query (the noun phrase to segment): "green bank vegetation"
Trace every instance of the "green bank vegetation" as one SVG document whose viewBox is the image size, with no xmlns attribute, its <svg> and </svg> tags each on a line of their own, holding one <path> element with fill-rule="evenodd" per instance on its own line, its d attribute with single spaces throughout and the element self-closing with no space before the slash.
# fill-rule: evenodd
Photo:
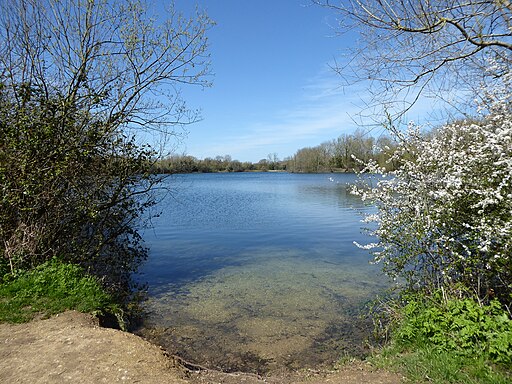
<svg viewBox="0 0 512 384">
<path fill-rule="evenodd" d="M 31 270 L 22 272 L 17 276 L 6 278 L 0 286 L 0 322 L 22 323 L 37 317 L 45 317 L 68 310 L 75 310 L 88 313 L 93 313 L 100 316 L 111 314 L 118 317 L 120 326 L 124 325 L 121 306 L 115 302 L 114 298 L 106 292 L 98 279 L 90 275 L 85 274 L 82 268 L 74 264 L 65 264 L 57 260 L 53 259 L 38 266 Z"/>
<path fill-rule="evenodd" d="M 144 223 L 141 217 L 155 204 L 154 189 L 162 178 L 150 174 L 151 166 L 161 154 L 152 147 L 141 144 L 140 133 L 157 135 L 164 144 L 177 134 L 173 127 L 194 122 L 199 116 L 185 107 L 179 92 L 181 84 L 208 86 L 209 68 L 206 33 L 213 23 L 207 16 L 199 11 L 190 19 L 184 17 L 170 5 L 166 12 L 155 16 L 143 1 L 16 0 L 0 3 L 0 210 L 0 278 L 3 319 L 26 320 L 39 311 L 48 314 L 68 308 L 90 311 L 109 311 L 119 315 L 119 307 L 113 304 L 126 305 L 134 298 L 136 288 L 131 279 L 133 273 L 146 258 L 147 252 L 139 232 Z M 5 315 L 12 309 L 12 316 Z"/>
<path fill-rule="evenodd" d="M 399 299 L 383 301 L 376 307 L 375 322 L 381 326 L 375 330 L 377 335 L 386 339 L 370 360 L 376 366 L 401 372 L 412 382 L 417 383 L 433 382 L 438 383 L 509 383 L 512 377 L 512 321 L 506 308 L 496 299 L 483 303 L 471 297 L 459 298 L 448 298 L 440 291 L 427 295 L 416 292 L 404 294 Z"/>
</svg>

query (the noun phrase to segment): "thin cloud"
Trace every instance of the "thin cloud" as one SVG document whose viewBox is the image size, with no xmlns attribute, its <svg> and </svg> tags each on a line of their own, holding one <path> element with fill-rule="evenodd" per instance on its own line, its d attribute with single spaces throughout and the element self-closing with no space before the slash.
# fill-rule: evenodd
<svg viewBox="0 0 512 384">
<path fill-rule="evenodd" d="M 307 146 L 316 146 L 327 140 L 334 139 L 345 133 L 349 133 L 362 126 L 367 126 L 369 130 L 379 125 L 380 134 L 384 129 L 377 120 L 382 107 L 369 108 L 371 103 L 370 96 L 367 90 L 367 84 L 361 83 L 346 87 L 341 86 L 341 82 L 338 76 L 329 68 L 323 68 L 317 75 L 305 81 L 297 101 L 275 111 L 268 117 L 256 121 L 240 122 L 238 130 L 239 134 L 221 137 L 217 140 L 209 142 L 207 148 L 199 149 L 196 153 L 202 153 L 206 156 L 212 156 L 230 154 L 234 159 L 256 161 L 261 158 L 265 158 L 268 153 L 277 153 L 282 157 L 290 156 L 298 150 Z M 422 98 L 405 117 L 420 123 L 428 121 L 428 117 L 437 107 L 432 99 Z M 369 118 L 365 117 L 364 112 L 368 113 Z"/>
<path fill-rule="evenodd" d="M 344 90 L 340 88 L 335 76 L 323 72 L 316 77 L 309 80 L 303 88 L 303 93 L 299 102 L 294 105 L 276 112 L 272 119 L 250 123 L 240 128 L 245 134 L 223 138 L 224 144 L 216 147 L 225 149 L 236 148 L 238 153 L 244 150 L 259 149 L 263 146 L 289 145 L 293 143 L 304 144 L 304 140 L 311 140 L 308 145 L 318 145 L 320 142 L 315 142 L 319 137 L 334 138 L 347 131 L 353 130 L 356 126 L 353 118 L 361 109 L 359 95 L 355 89 L 350 97 Z"/>
</svg>

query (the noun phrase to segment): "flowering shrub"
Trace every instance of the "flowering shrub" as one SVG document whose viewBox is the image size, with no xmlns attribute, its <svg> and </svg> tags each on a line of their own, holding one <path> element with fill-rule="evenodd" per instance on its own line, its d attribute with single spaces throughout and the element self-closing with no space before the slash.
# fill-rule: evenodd
<svg viewBox="0 0 512 384">
<path fill-rule="evenodd" d="M 400 161 L 400 168 L 393 172 L 387 172 L 375 163 L 369 163 L 364 171 L 380 175 L 376 178 L 366 178 L 365 182 L 355 187 L 354 192 L 364 200 L 376 205 L 377 213 L 366 217 L 365 222 L 378 224 L 369 232 L 378 238 L 378 242 L 362 246 L 372 250 L 376 262 L 382 262 L 384 271 L 394 278 L 403 278 L 410 288 L 423 288 L 430 290 L 458 285 L 470 290 L 482 297 L 498 295 L 502 300 L 508 298 L 512 290 L 512 110 L 509 95 L 493 92 L 494 97 L 485 113 L 477 119 L 444 125 L 427 137 L 421 134 L 417 125 L 410 124 L 406 134 L 396 150 L 394 161 Z"/>
</svg>

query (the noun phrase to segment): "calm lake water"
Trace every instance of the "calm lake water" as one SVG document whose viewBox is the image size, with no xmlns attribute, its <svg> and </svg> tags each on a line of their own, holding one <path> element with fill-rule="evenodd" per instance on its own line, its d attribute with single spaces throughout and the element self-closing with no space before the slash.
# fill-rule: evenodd
<svg viewBox="0 0 512 384">
<path fill-rule="evenodd" d="M 192 362 L 227 371 L 247 371 L 263 373 L 282 367 L 297 368 L 332 363 L 345 355 L 363 353 L 363 343 L 369 332 L 369 322 L 359 316 L 364 305 L 387 287 L 387 282 L 380 274 L 378 268 L 369 264 L 370 254 L 354 246 L 353 241 L 364 243 L 368 240 L 360 231 L 361 214 L 370 209 L 349 193 L 348 186 L 356 180 L 355 174 L 339 174 L 239 173 L 235 174 L 197 174 L 172 176 L 167 181 L 174 192 L 160 204 L 163 214 L 154 221 L 154 228 L 146 231 L 144 237 L 150 249 L 150 258 L 142 269 L 138 280 L 148 282 L 150 298 L 146 304 L 149 315 L 146 332 L 170 351 Z"/>
</svg>

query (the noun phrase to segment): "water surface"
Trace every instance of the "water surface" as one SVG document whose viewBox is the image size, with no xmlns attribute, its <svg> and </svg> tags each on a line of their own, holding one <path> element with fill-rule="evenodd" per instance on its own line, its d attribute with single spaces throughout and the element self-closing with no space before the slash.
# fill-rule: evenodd
<svg viewBox="0 0 512 384">
<path fill-rule="evenodd" d="M 362 306 L 385 289 L 386 284 L 377 267 L 369 265 L 370 255 L 354 246 L 353 241 L 364 242 L 368 240 L 360 231 L 361 214 L 370 209 L 348 191 L 349 185 L 355 181 L 355 176 L 348 174 L 331 174 L 244 173 L 240 174 L 198 174 L 174 176 L 167 181 L 174 191 L 160 204 L 164 214 L 154 221 L 154 228 L 144 235 L 151 250 L 149 260 L 142 270 L 141 280 L 149 282 L 148 326 L 154 328 L 153 335 L 169 350 L 193 362 L 228 371 L 242 370 L 263 373 L 283 366 L 297 368 L 330 363 L 347 354 L 362 353 L 364 339 L 368 334 L 368 323 L 360 317 Z"/>
</svg>

